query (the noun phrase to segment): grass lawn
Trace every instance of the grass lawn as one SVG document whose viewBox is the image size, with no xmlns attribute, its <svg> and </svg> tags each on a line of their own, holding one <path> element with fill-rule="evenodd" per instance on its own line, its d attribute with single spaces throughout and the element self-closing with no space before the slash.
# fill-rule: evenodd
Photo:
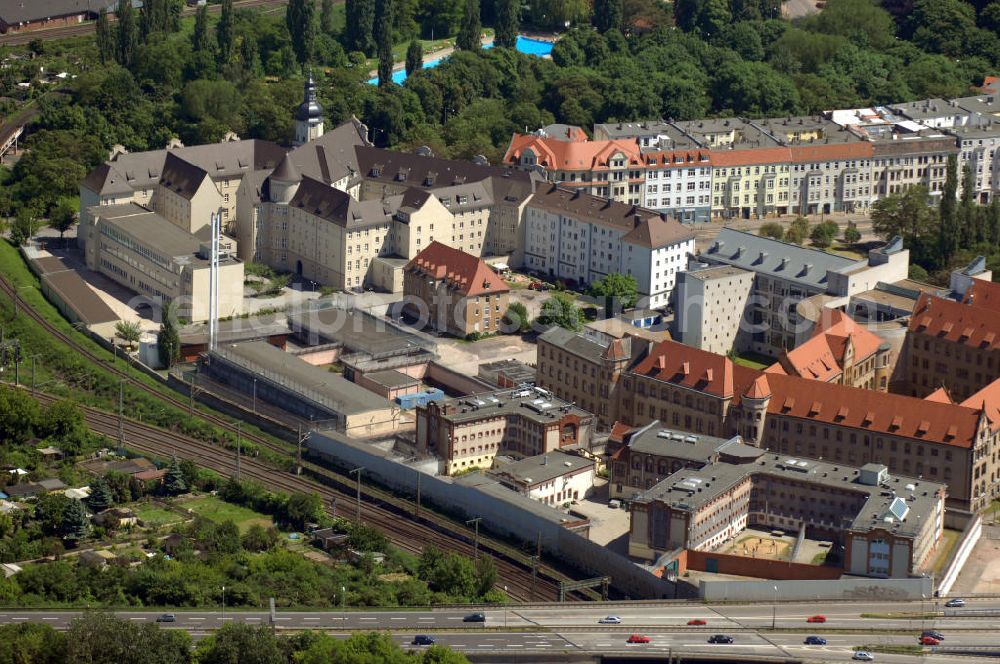
<svg viewBox="0 0 1000 664">
<path fill-rule="evenodd" d="M 182 516 L 153 503 L 145 503 L 133 509 L 142 523 L 154 526 L 178 522 L 182 520 Z"/>
<path fill-rule="evenodd" d="M 956 530 L 945 528 L 942 532 L 942 537 L 935 558 L 929 569 L 936 575 L 940 574 L 946 564 L 951 559 L 953 551 L 957 545 L 961 533 Z"/>
<path fill-rule="evenodd" d="M 183 508 L 188 509 L 201 516 L 216 522 L 231 520 L 238 526 L 241 532 L 246 532 L 252 524 L 257 524 L 268 527 L 274 524 L 270 517 L 253 511 L 244 507 L 228 503 L 214 496 L 203 496 L 180 503 Z"/>
<path fill-rule="evenodd" d="M 825 250 L 831 253 L 855 260 L 860 260 L 866 257 L 865 255 L 836 241 L 833 245 Z"/>
<path fill-rule="evenodd" d="M 774 360 L 766 356 L 752 352 L 748 352 L 737 356 L 733 359 L 736 364 L 754 369 L 761 370 L 773 364 Z"/>
</svg>

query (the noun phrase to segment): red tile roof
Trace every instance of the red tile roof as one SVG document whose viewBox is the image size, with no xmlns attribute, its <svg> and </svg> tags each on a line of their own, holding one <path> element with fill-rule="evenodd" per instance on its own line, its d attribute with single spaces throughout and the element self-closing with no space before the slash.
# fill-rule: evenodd
<svg viewBox="0 0 1000 664">
<path fill-rule="evenodd" d="M 952 300 L 922 293 L 917 301 L 910 319 L 909 333 L 936 337 L 975 348 L 994 350 L 1000 347 L 1000 310 L 960 303 Z"/>
<path fill-rule="evenodd" d="M 666 340 L 658 343 L 640 363 L 634 368 L 633 373 L 651 377 L 716 396 L 727 398 L 740 395 L 745 389 L 758 375 L 756 371 L 733 363 L 728 357 L 688 346 L 671 340 Z"/>
<path fill-rule="evenodd" d="M 748 389 L 744 392 L 743 396 L 752 399 L 762 399 L 770 397 L 772 393 L 766 374 L 761 374 L 755 379 Z"/>
<path fill-rule="evenodd" d="M 777 163 L 789 163 L 791 159 L 790 149 L 786 147 L 775 147 L 773 148 L 764 148 L 733 150 L 715 150 L 711 153 L 712 165 L 716 167 L 722 167 Z"/>
<path fill-rule="evenodd" d="M 949 404 L 954 404 L 954 402 L 944 387 L 940 387 L 936 390 L 924 397 L 925 400 L 935 402 Z"/>
<path fill-rule="evenodd" d="M 434 278 L 446 281 L 462 295 L 466 297 L 484 294 L 503 293 L 509 292 L 509 287 L 485 262 L 473 255 L 435 241 L 430 244 L 408 263 L 406 269 L 410 271 L 417 271 Z"/>
<path fill-rule="evenodd" d="M 833 424 L 867 431 L 947 444 L 965 448 L 971 447 L 978 428 L 979 412 L 976 408 L 942 403 L 906 396 L 872 391 L 843 385 L 769 373 L 768 379 L 772 389 L 772 397 L 768 405 L 769 414 Z"/>
<path fill-rule="evenodd" d="M 617 140 L 595 141 L 563 140 L 533 135 L 514 134 L 503 160 L 505 164 L 518 164 L 525 150 L 530 149 L 536 154 L 536 163 L 550 170 L 606 170 L 611 157 L 619 152 L 624 154 L 630 166 L 641 166 L 644 162 L 636 141 Z"/>
<path fill-rule="evenodd" d="M 609 436 L 609 441 L 619 443 L 624 442 L 625 435 L 629 432 L 633 430 L 634 427 L 620 421 L 616 421 L 612 427 Z"/>
<path fill-rule="evenodd" d="M 824 317 L 811 338 L 796 348 L 784 354 L 778 363 L 767 369 L 768 373 L 775 373 L 772 368 L 777 367 L 783 373 L 816 380 L 831 381 L 843 373 L 844 360 L 848 343 L 853 345 L 854 364 L 862 362 L 873 355 L 884 342 L 882 338 L 858 324 L 840 310 L 833 310 L 830 315 Z"/>
<path fill-rule="evenodd" d="M 1000 82 L 1000 77 L 994 76 L 986 76 L 982 86 L 983 90 L 993 92 L 997 91 L 997 83 Z"/>
<path fill-rule="evenodd" d="M 963 297 L 963 303 L 977 307 L 981 307 L 995 311 L 1000 311 L 1000 283 L 978 279 L 972 279 L 971 285 Z"/>
<path fill-rule="evenodd" d="M 792 163 L 817 162 L 836 160 L 867 159 L 873 157 L 873 143 L 866 141 L 844 143 L 798 145 L 790 147 Z"/>
<path fill-rule="evenodd" d="M 994 429 L 1000 426 L 1000 379 L 998 379 L 978 391 L 962 402 L 961 406 L 974 409 L 985 412 L 991 423 Z"/>
</svg>

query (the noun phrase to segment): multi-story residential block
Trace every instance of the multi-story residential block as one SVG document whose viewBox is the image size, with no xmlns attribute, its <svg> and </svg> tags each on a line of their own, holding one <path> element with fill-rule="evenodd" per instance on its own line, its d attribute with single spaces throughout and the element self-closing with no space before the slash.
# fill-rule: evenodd
<svg viewBox="0 0 1000 664">
<path fill-rule="evenodd" d="M 135 203 L 91 207 L 81 224 L 81 230 L 90 238 L 85 246 L 85 259 L 88 268 L 143 296 L 143 303 L 156 309 L 174 304 L 174 315 L 193 321 L 207 321 L 209 313 L 209 245 L 197 237 L 175 226 L 161 216 Z M 243 313 L 244 265 L 224 246 L 219 268 L 219 317 L 237 316 Z"/>
<path fill-rule="evenodd" d="M 844 305 L 852 294 L 873 289 L 878 282 L 891 283 L 907 277 L 909 253 L 898 239 L 870 252 L 867 260 L 857 261 L 822 251 L 779 241 L 724 227 L 708 250 L 698 255 L 696 265 L 725 265 L 756 273 L 753 289 L 750 295 L 745 319 L 728 319 L 729 328 L 724 335 L 749 344 L 738 348 L 776 357 L 811 335 L 811 328 L 803 323 L 798 307 L 800 302 L 819 295 L 826 296 L 825 306 Z M 705 331 L 698 326 L 699 321 L 722 319 L 703 309 L 699 312 L 680 301 L 677 309 L 676 328 L 692 338 L 704 338 Z M 749 327 L 749 335 L 737 335 L 735 328 L 742 324 Z"/>
<path fill-rule="evenodd" d="M 609 494 L 610 498 L 630 500 L 683 468 L 703 468 L 723 449 L 740 449 L 735 446 L 741 442 L 739 437 L 722 438 L 713 436 L 697 435 L 667 428 L 657 419 L 641 427 L 630 427 L 619 424 L 613 428 L 608 443 Z"/>
<path fill-rule="evenodd" d="M 921 294 L 910 318 L 904 353 L 908 392 L 915 395 L 924 397 L 942 386 L 955 402 L 963 401 L 1000 377 L 1000 310 L 991 305 L 994 299 L 981 293 L 992 293 L 997 287 L 985 282 L 966 292 L 966 302 L 960 302 L 926 293 Z"/>
<path fill-rule="evenodd" d="M 640 354 L 649 344 L 644 339 L 628 336 L 617 338 L 593 331 L 580 335 L 554 325 L 538 337 L 536 384 L 550 391 L 564 401 L 576 404 L 596 416 L 598 424 L 606 428 L 618 419 L 618 385 L 621 375 L 632 359 Z"/>
<path fill-rule="evenodd" d="M 548 391 L 538 388 L 524 388 L 481 394 L 419 406 L 416 415 L 416 442 L 419 450 L 435 453 L 444 463 L 444 474 L 453 474 L 475 468 L 491 468 L 495 455 L 502 454 L 517 458 L 532 457 L 570 446 L 589 446 L 593 420 L 591 414 L 571 404 L 553 397 Z"/>
<path fill-rule="evenodd" d="M 435 241 L 423 250 L 407 265 L 404 275 L 404 291 L 406 306 L 410 314 L 419 319 L 424 319 L 435 329 L 462 337 L 476 333 L 494 333 L 500 330 L 502 318 L 507 310 L 509 288 L 500 276 L 483 261 L 472 255 Z"/>
<path fill-rule="evenodd" d="M 679 340 L 690 346 L 721 355 L 727 354 L 735 348 L 745 348 L 749 346 L 750 330 L 746 314 L 755 278 L 755 272 L 727 265 L 720 265 L 684 271 L 678 275 L 674 308 L 678 321 L 675 331 Z"/>
<path fill-rule="evenodd" d="M 769 454 L 763 450 L 731 441 L 720 447 L 706 466 L 697 469 L 685 468 L 674 473 L 630 501 L 629 554 L 650 561 L 678 549 L 713 551 L 751 525 L 800 531 L 841 542 L 845 550 L 844 570 L 851 574 L 879 577 L 904 578 L 924 572 L 943 535 L 945 488 L 942 484 L 905 476 L 891 476 L 883 464 L 871 463 L 859 468 Z M 672 447 L 685 446 L 685 441 L 669 441 Z"/>
<path fill-rule="evenodd" d="M 591 283 L 611 273 L 631 274 L 637 282 L 639 298 L 638 307 L 662 307 L 669 302 L 677 274 L 685 265 L 687 255 L 694 251 L 694 233 L 677 222 L 654 212 L 553 185 L 539 187 L 526 207 L 524 226 L 524 267 L 553 277 L 582 284 Z"/>
</svg>

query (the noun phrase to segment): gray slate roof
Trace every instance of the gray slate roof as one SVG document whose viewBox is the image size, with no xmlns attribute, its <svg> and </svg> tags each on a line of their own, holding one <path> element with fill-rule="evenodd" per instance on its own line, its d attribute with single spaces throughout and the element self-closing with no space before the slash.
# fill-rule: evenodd
<svg viewBox="0 0 1000 664">
<path fill-rule="evenodd" d="M 607 344 L 603 344 L 593 336 L 575 333 L 558 326 L 554 326 L 539 336 L 539 341 L 545 341 L 592 362 L 599 362 L 607 348 Z"/>
<path fill-rule="evenodd" d="M 87 13 L 95 16 L 103 8 L 113 9 L 117 4 L 117 0 L 3 0 L 0 4 L 0 21 L 10 25 L 76 14 Z"/>
<path fill-rule="evenodd" d="M 709 248 L 698 256 L 700 260 L 713 264 L 723 264 L 735 266 L 758 273 L 794 282 L 814 290 L 825 291 L 827 287 L 827 271 L 838 272 L 867 263 L 863 261 L 856 261 L 837 255 L 724 227 Z"/>
<path fill-rule="evenodd" d="M 550 481 L 568 474 L 577 472 L 588 467 L 593 469 L 594 461 L 578 455 L 567 453 L 557 450 L 545 454 L 526 458 L 494 468 L 488 474 L 502 481 L 508 478 L 518 483 L 522 483 L 532 486 Z"/>
</svg>

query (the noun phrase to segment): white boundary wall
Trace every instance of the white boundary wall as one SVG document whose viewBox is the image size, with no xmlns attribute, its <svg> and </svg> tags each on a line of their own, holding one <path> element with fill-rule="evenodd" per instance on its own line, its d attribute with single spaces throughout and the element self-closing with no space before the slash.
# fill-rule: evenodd
<svg viewBox="0 0 1000 664">
<path fill-rule="evenodd" d="M 982 535 L 982 516 L 977 514 L 966 529 L 957 547 L 951 562 L 942 576 L 937 589 L 939 596 L 947 596 L 958 577 L 965 563 Z"/>
</svg>

